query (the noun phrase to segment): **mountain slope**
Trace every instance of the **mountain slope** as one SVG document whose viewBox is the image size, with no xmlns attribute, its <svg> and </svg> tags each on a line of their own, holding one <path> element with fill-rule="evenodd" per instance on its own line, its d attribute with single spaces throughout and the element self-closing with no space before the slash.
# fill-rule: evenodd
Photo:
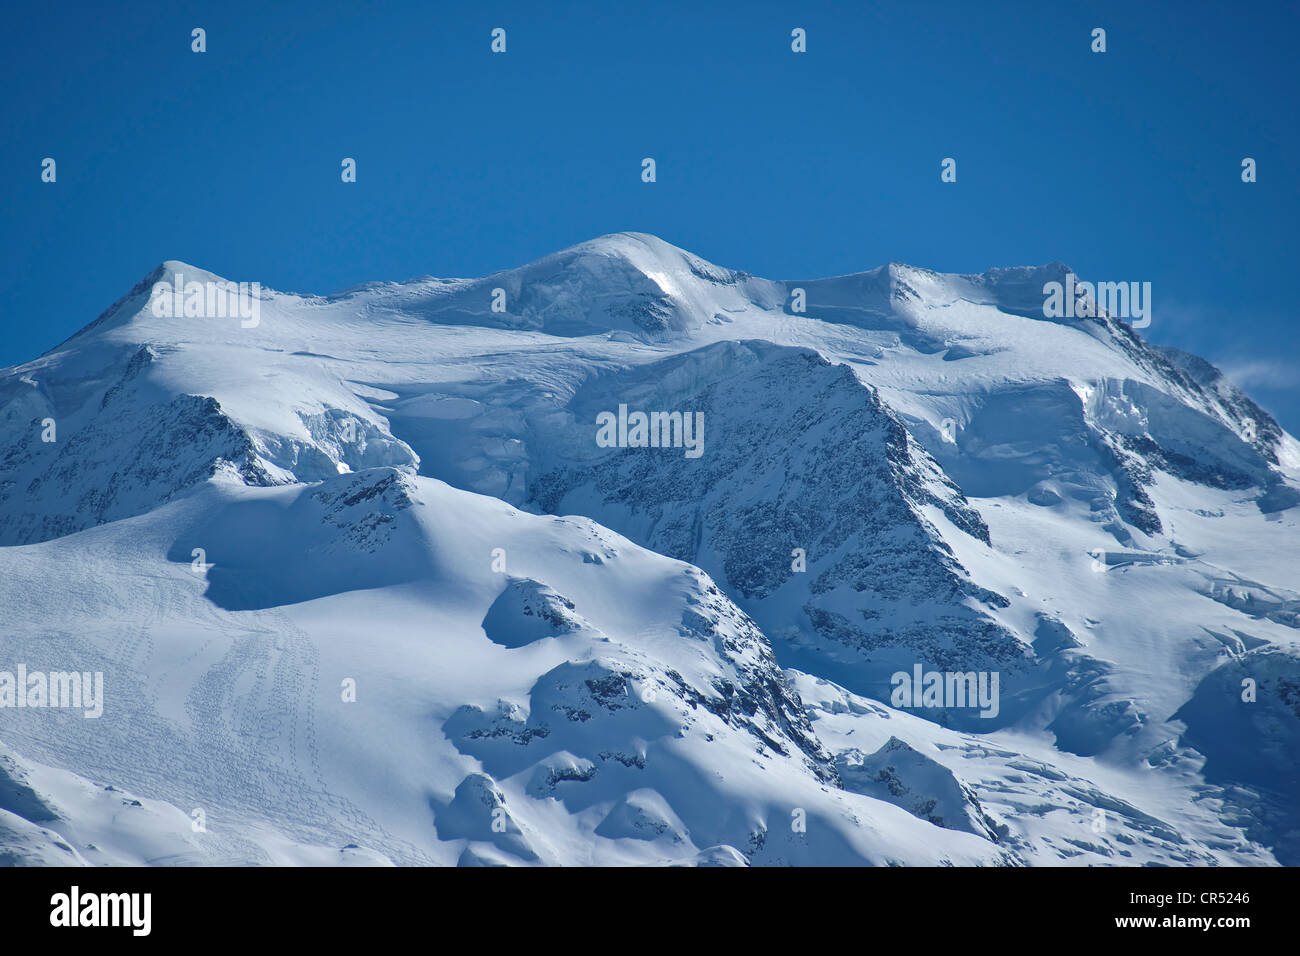
<svg viewBox="0 0 1300 956">
<path fill-rule="evenodd" d="M 245 819 L 302 847 L 355 845 L 398 862 L 620 863 L 689 861 L 718 847 L 739 848 L 752 862 L 997 862 L 1001 851 L 970 836 L 936 845 L 924 824 L 893 807 L 844 791 L 762 634 L 696 569 L 645 551 L 585 520 L 530 516 L 499 502 L 386 468 L 318 483 L 250 491 L 227 477 L 152 513 L 39 545 L 7 549 L 3 600 L 17 638 L 6 643 L 8 654 L 46 670 L 102 668 L 107 688 L 103 717 L 30 708 L 6 714 L 5 742 L 39 764 L 69 768 L 101 784 L 163 801 L 163 814 L 201 808 L 216 841 L 188 834 L 180 857 L 200 861 L 226 853 Z M 32 792 L 25 806 L 40 806 L 45 827 L 70 840 L 88 824 Z M 538 598 L 553 611 L 522 640 L 502 641 L 500 633 L 536 625 Z M 255 859 L 275 859 L 274 840 L 243 850 Z M 63 576 L 38 588 L 32 577 L 62 566 Z M 190 545 L 203 547 L 207 566 L 194 573 Z M 501 601 L 523 582 L 534 601 Z M 787 824 L 796 809 L 810 820 L 805 834 Z M 509 573 L 492 569 L 497 548 Z"/>
<path fill-rule="evenodd" d="M 1300 677 L 1299 445 L 1203 359 L 1149 345 L 1117 318 L 1044 319 L 1041 286 L 1068 275 L 1062 264 L 951 277 L 895 263 L 856 276 L 775 282 L 713 265 L 653 237 L 620 233 L 481 279 L 375 283 L 328 297 L 259 292 L 260 321 L 154 315 L 152 284 L 219 281 L 193 266 L 167 261 L 81 333 L 36 360 L 0 374 L 0 595 L 12 621 L 5 659 L 103 670 L 125 713 L 98 722 L 47 711 L 4 711 L 0 735 L 33 780 L 98 780 L 182 814 L 205 801 L 221 808 L 207 848 L 177 829 L 176 858 L 347 861 L 385 859 L 401 862 L 1298 862 L 1292 687 Z M 620 409 L 699 418 L 698 447 L 612 447 L 598 440 L 600 416 Z M 57 783 L 53 824 L 0 802 L 24 859 L 57 859 L 78 820 L 99 813 Z M 998 675 L 998 707 L 895 699 L 892 675 L 913 670 Z M 380 713 L 352 728 L 329 709 L 346 675 L 387 689 Z M 1106 839 L 1079 838 L 1078 820 L 1098 810 L 1130 821 Z M 161 859 L 125 838 L 118 859 Z M 1233 758 L 1243 735 L 1256 737 L 1250 762 Z M 236 840 L 233 819 L 262 836 Z"/>
</svg>

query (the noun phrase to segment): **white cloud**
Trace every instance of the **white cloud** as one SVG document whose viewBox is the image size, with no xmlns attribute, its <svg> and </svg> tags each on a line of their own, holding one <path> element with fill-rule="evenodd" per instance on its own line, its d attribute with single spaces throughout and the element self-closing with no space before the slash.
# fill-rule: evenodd
<svg viewBox="0 0 1300 956">
<path fill-rule="evenodd" d="M 1241 388 L 1248 391 L 1252 388 L 1289 389 L 1295 387 L 1300 379 L 1297 375 L 1297 369 L 1295 363 L 1273 359 L 1239 359 L 1223 361 L 1221 368 L 1225 375 Z"/>
</svg>

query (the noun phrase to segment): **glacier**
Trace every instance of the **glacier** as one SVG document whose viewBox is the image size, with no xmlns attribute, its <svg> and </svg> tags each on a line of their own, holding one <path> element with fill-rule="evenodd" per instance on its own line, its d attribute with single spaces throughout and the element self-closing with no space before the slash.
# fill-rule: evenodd
<svg viewBox="0 0 1300 956">
<path fill-rule="evenodd" d="M 1101 308 L 1045 317 L 1042 289 L 1074 275 L 1063 263 L 950 276 L 896 262 L 852 276 L 774 281 L 715 265 L 653 236 L 621 232 L 482 278 L 377 282 L 325 296 L 256 289 L 258 318 L 157 315 L 149 302 L 158 284 L 227 282 L 191 264 L 164 261 L 79 334 L 0 376 L 0 668 L 104 673 L 104 715 L 0 707 L 0 862 L 39 865 L 1298 865 L 1300 854 L 1300 444 L 1203 358 L 1152 344 Z M 625 408 L 702 416 L 701 454 L 597 440 L 598 421 Z M 916 670 L 996 676 L 997 708 L 891 703 L 891 676 Z"/>
</svg>

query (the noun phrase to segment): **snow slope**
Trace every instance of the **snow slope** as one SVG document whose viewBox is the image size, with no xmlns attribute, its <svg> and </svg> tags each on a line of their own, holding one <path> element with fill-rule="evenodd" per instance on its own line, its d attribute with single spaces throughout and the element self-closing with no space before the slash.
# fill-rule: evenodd
<svg viewBox="0 0 1300 956">
<path fill-rule="evenodd" d="M 0 708 L 0 852 L 28 862 L 511 863 L 1300 863 L 1299 445 L 1205 361 L 1149 345 L 1117 318 L 1043 319 L 1041 286 L 1068 273 L 1061 264 L 950 277 L 896 263 L 850 277 L 774 282 L 713 265 L 651 236 L 619 233 L 483 279 L 375 283 L 328 297 L 262 292 L 259 320 L 156 317 L 147 302 L 156 281 L 216 281 L 196 267 L 167 261 L 68 343 L 0 375 L 0 596 L 8 620 L 0 666 L 104 671 L 106 716 Z M 914 668 L 999 675 L 997 716 L 963 706 L 891 707 L 891 675 Z M 703 414 L 703 450 L 600 446 L 596 416 L 619 408 Z"/>
</svg>

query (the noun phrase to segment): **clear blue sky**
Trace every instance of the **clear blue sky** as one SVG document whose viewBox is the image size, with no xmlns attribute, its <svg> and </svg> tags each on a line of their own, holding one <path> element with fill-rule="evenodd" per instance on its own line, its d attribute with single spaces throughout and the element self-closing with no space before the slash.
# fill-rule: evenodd
<svg viewBox="0 0 1300 956">
<path fill-rule="evenodd" d="M 80 328 L 164 258 L 183 259 L 225 276 L 292 291 L 328 292 L 371 279 L 487 274 L 610 231 L 648 231 L 721 264 L 775 278 L 846 273 L 897 260 L 950 272 L 1062 260 L 1088 279 L 1153 282 L 1152 339 L 1192 349 L 1227 367 L 1293 432 L 1300 432 L 1299 350 L 1294 336 L 1300 96 L 1300 10 L 1295 3 L 836 2 L 828 3 L 708 2 L 260 3 L 10 4 L 0 36 L 0 99 L 3 271 L 0 281 L 0 366 L 30 359 Z M 340 183 L 342 157 L 357 158 L 358 183 Z M 507 54 L 489 52 L 491 28 L 507 29 Z M 958 183 L 940 183 L 942 158 L 958 159 Z M 658 183 L 640 182 L 642 157 L 658 160 Z M 807 29 L 808 53 L 791 53 L 790 30 Z M 1090 30 L 1106 28 L 1108 53 L 1090 52 Z M 41 159 L 57 159 L 58 183 L 40 182 Z M 1240 161 L 1256 158 L 1259 182 L 1241 183 Z M 190 52 L 190 30 L 206 28 L 208 52 Z"/>
</svg>

